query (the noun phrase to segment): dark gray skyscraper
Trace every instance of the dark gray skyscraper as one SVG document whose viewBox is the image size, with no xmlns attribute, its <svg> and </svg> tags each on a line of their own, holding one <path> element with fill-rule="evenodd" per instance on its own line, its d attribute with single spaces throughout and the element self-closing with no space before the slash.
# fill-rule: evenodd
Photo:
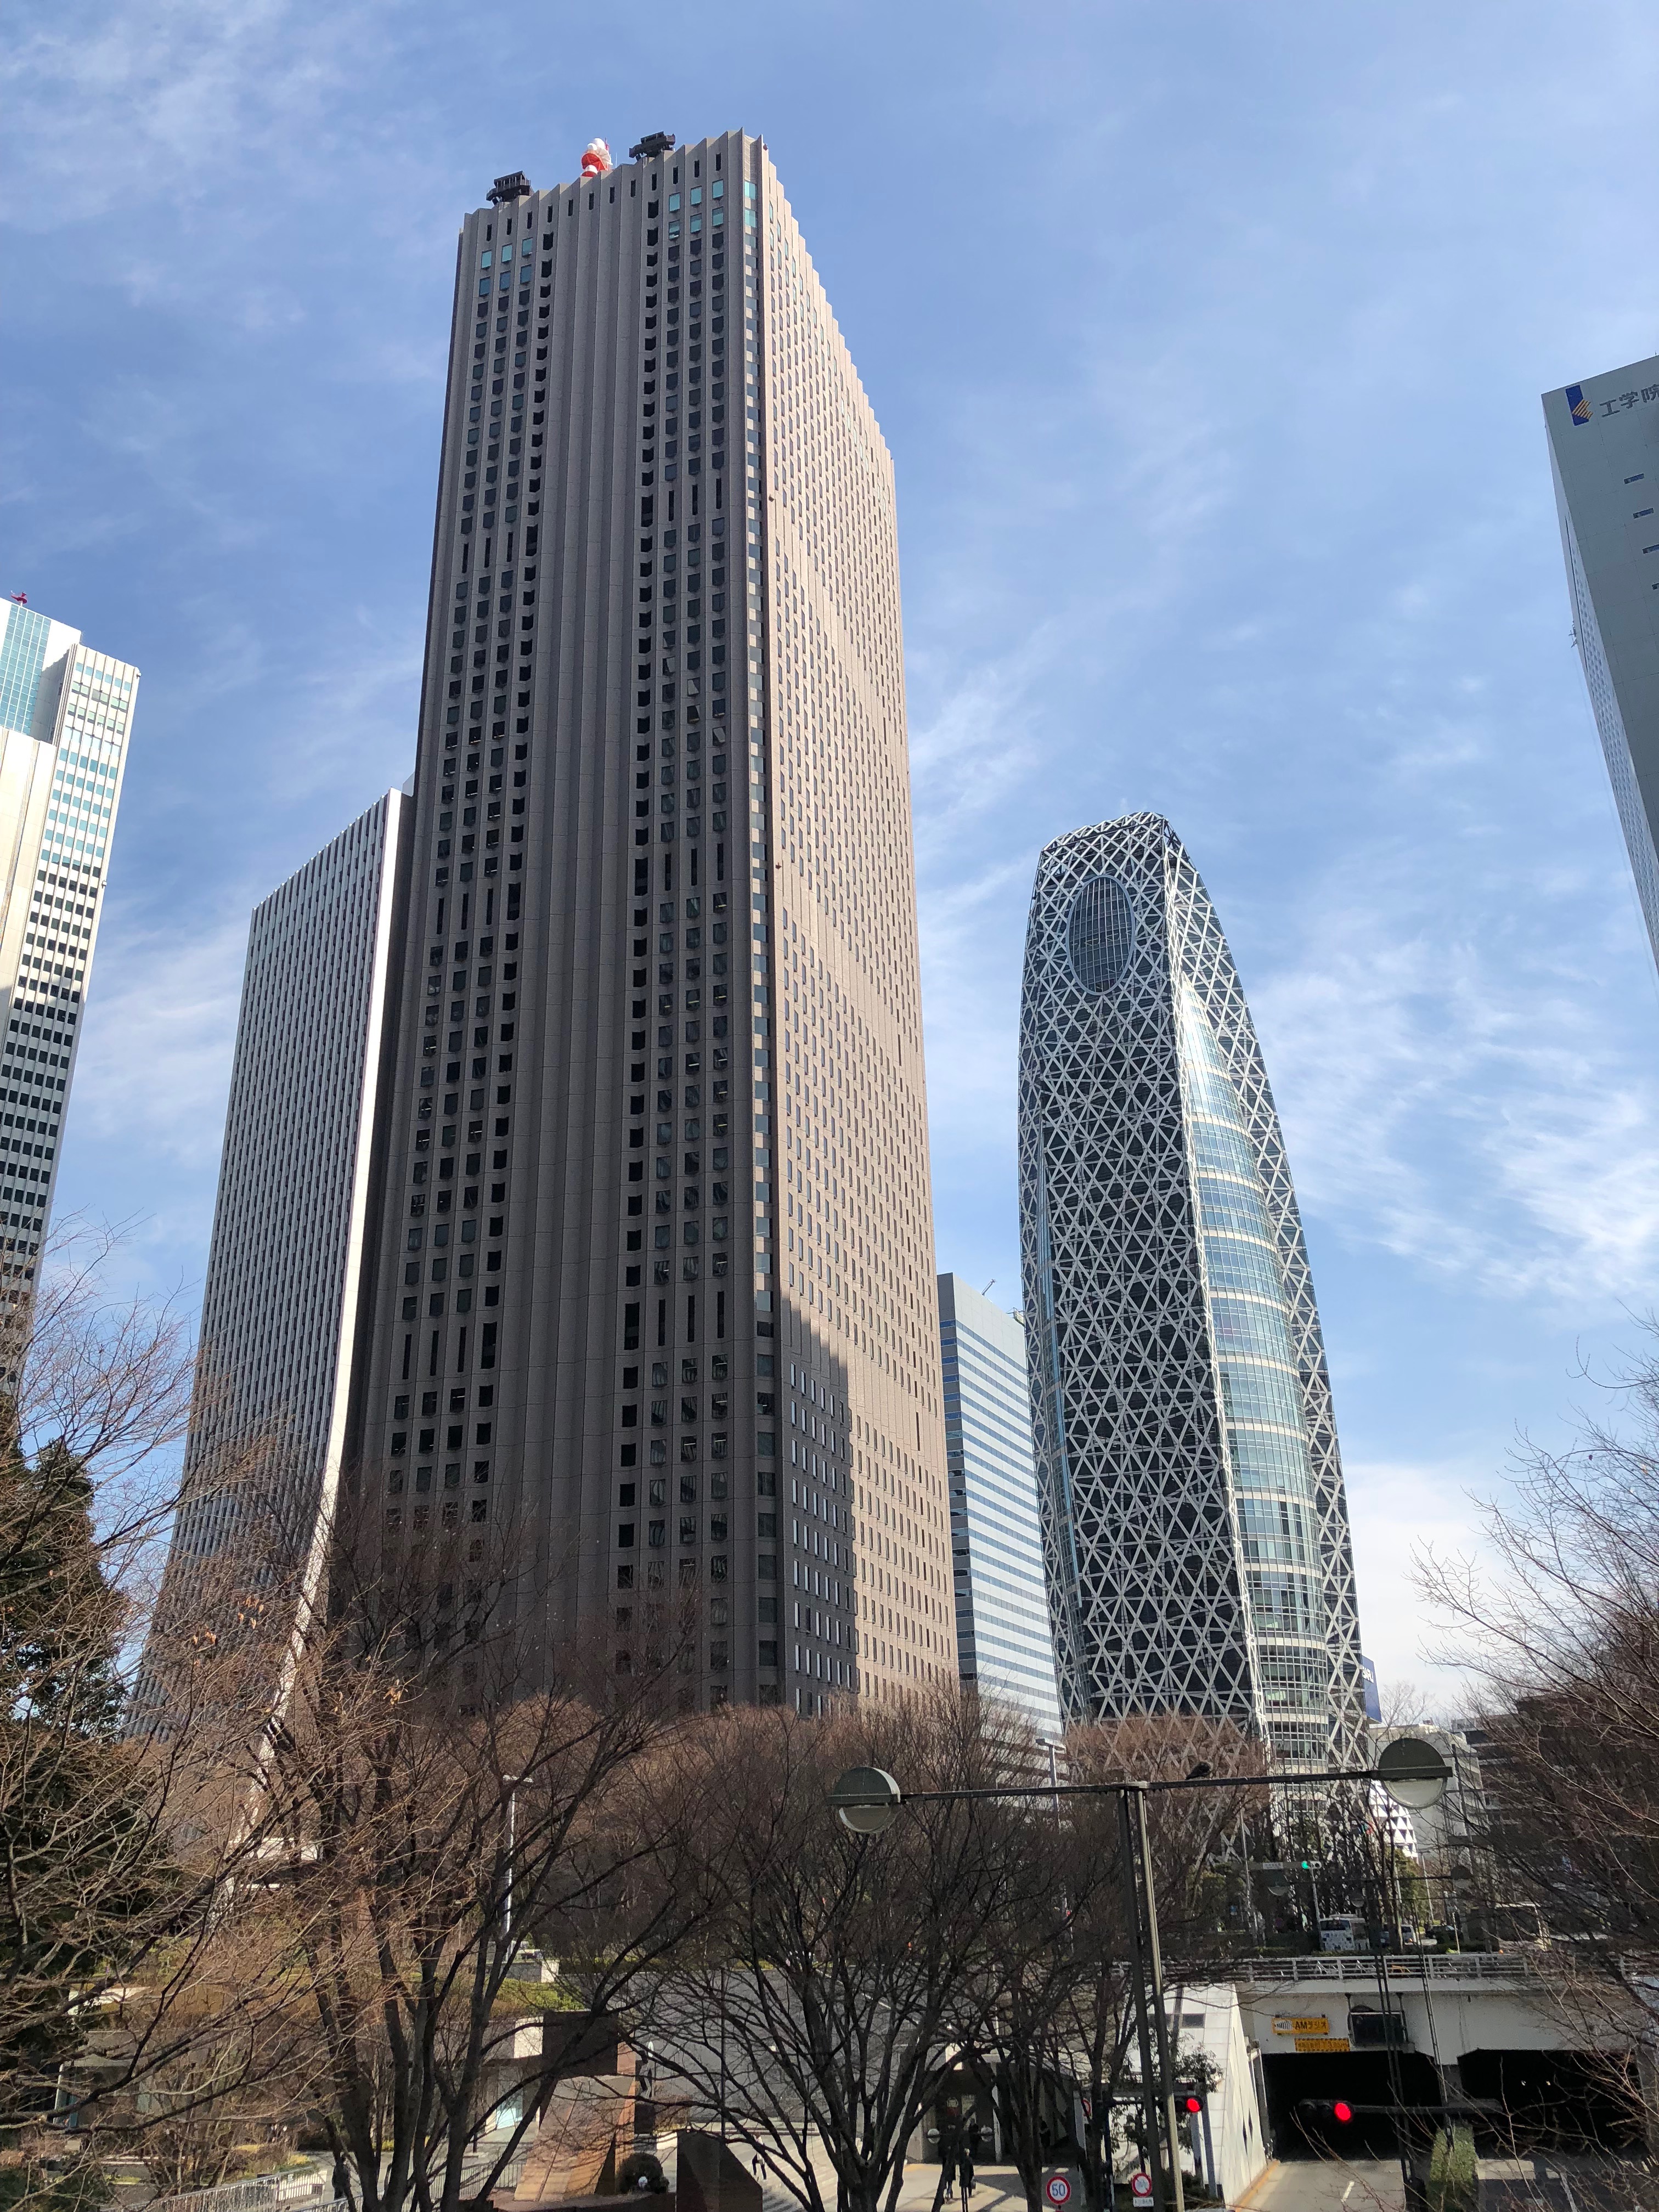
<svg viewBox="0 0 1659 2212">
<path fill-rule="evenodd" d="M 430 1607 L 441 1641 L 488 1584 L 506 1584 L 532 1671 L 576 1644 L 619 1676 L 675 1660 L 682 1706 L 745 1698 L 820 1711 L 838 1692 L 888 1698 L 957 1674 L 890 459 L 775 173 L 760 142 L 736 132 L 675 149 L 663 137 L 617 170 L 596 141 L 578 180 L 544 192 L 507 175 L 460 231 L 418 764 L 408 793 L 358 824 L 263 910 L 250 971 L 210 1281 L 206 1352 L 230 1380 L 198 1424 L 201 1496 L 184 1532 L 206 1554 L 234 1524 L 207 1455 L 260 1426 L 293 1438 L 307 1496 L 346 1503 L 362 1560 Z M 339 1111 L 306 1113 L 313 1085 L 338 1092 Z"/>
<path fill-rule="evenodd" d="M 1364 1724 L 1358 1626 L 1346 1508 L 1321 1331 L 1289 1168 L 1261 1053 L 1231 955 L 1205 889 L 1167 822 L 1138 814 L 1060 837 L 1041 854 L 1027 933 L 1020 1054 L 1021 1210 L 1030 1371 L 1047 1568 L 1063 1704 L 1071 1719 L 1161 1712 L 1227 1718 L 1266 1735 L 1284 1763 L 1347 1762 Z"/>
<path fill-rule="evenodd" d="M 1654 824 L 1659 818 L 1659 356 L 1545 394 L 1543 401 L 1577 646 L 1651 945 L 1659 959 L 1659 867 Z"/>
<path fill-rule="evenodd" d="M 393 1013 L 384 1213 L 368 1261 L 365 1376 L 350 1452 L 387 1554 L 459 1595 L 481 1560 L 508 1565 L 550 1649 L 579 1638 L 618 1673 L 646 1667 L 697 1617 L 685 1703 L 756 1698 L 819 1711 L 838 1691 L 885 1694 L 955 1674 L 893 485 L 890 456 L 776 173 L 759 140 L 729 132 L 606 169 L 598 148 L 578 180 L 543 191 L 508 176 L 461 226 L 415 808 L 406 962 Z"/>
</svg>

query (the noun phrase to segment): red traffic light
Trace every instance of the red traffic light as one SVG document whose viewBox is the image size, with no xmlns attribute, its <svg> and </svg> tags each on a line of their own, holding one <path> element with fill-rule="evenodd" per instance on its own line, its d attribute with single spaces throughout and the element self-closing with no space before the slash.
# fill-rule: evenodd
<svg viewBox="0 0 1659 2212">
<path fill-rule="evenodd" d="M 1353 2118 L 1352 2107 L 1346 2101 L 1338 2100 L 1330 2106 L 1332 2116 L 1336 2122 L 1345 2124 L 1351 2123 Z"/>
<path fill-rule="evenodd" d="M 1188 2094 L 1183 2100 L 1183 2109 L 1188 2116 L 1198 2116 L 1202 2111 L 1202 2100 L 1195 2094 Z"/>
</svg>

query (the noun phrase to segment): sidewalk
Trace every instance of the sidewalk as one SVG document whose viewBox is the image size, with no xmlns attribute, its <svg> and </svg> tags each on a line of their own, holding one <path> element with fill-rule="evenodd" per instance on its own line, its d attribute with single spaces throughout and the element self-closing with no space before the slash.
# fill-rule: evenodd
<svg viewBox="0 0 1659 2212">
<path fill-rule="evenodd" d="M 1014 2167 L 981 2166 L 975 2168 L 975 2185 L 970 2201 L 970 2212 L 1025 2212 L 1024 2191 Z M 930 2212 L 940 2173 L 937 2164 L 907 2164 L 898 2202 L 898 2212 Z M 1073 2172 L 1071 2212 L 1082 2212 L 1083 2198 L 1080 2182 Z M 960 2212 L 961 2197 L 954 2192 L 941 2212 Z"/>
</svg>

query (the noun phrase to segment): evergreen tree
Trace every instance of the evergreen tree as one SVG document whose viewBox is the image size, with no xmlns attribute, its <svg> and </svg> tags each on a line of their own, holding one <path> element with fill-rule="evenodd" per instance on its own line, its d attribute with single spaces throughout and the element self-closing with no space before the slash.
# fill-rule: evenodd
<svg viewBox="0 0 1659 2212">
<path fill-rule="evenodd" d="M 11 1437 L 0 1449 L 0 1842 L 5 1857 L 0 1891 L 0 2124 L 13 2124 L 52 2105 L 61 2068 L 84 2040 L 101 1987 L 118 1974 L 137 1925 L 150 1929 L 167 1881 L 166 1859 L 142 1752 L 122 1741 L 118 1650 L 126 1606 L 106 1579 L 92 1516 L 93 1490 L 82 1463 L 59 1445 L 27 1455 Z"/>
</svg>

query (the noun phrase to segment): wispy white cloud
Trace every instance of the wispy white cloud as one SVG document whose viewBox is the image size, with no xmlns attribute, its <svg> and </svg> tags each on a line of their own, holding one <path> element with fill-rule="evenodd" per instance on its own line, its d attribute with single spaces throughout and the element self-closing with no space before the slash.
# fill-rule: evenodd
<svg viewBox="0 0 1659 2212">
<path fill-rule="evenodd" d="M 249 900 L 205 930 L 193 921 L 187 931 L 140 927 L 118 900 L 105 914 L 76 1073 L 72 1135 L 116 1145 L 200 1176 L 213 1174 L 220 1146 L 246 941 Z"/>
<path fill-rule="evenodd" d="M 1427 1551 L 1446 1559 L 1481 1557 L 1482 1525 L 1476 1500 L 1492 1488 L 1492 1472 L 1472 1463 L 1354 1460 L 1345 1469 L 1354 1546 L 1364 1644 L 1382 1681 L 1411 1681 L 1423 1686 L 1442 1717 L 1455 1717 L 1467 1694 L 1463 1673 L 1445 1659 L 1448 1624 L 1439 1620 L 1419 1595 L 1419 1561 Z"/>
<path fill-rule="evenodd" d="M 1571 1313 L 1632 1297 L 1659 1267 L 1659 1092 L 1650 1065 L 1626 1050 L 1598 1000 L 1593 902 L 1562 896 L 1552 902 L 1561 931 L 1495 943 L 1492 933 L 1435 935 L 1454 919 L 1415 868 L 1376 856 L 1308 902 L 1298 958 L 1267 975 L 1251 993 L 1304 1201 L 1355 1242 L 1371 1240 L 1435 1276 L 1464 1279 L 1484 1294 Z M 1496 887 L 1513 897 L 1523 887 L 1511 878 Z"/>
<path fill-rule="evenodd" d="M 158 196 L 199 205 L 222 197 L 226 177 L 256 161 L 269 174 L 272 164 L 289 172 L 315 162 L 329 106 L 374 57 L 375 28 L 391 11 L 357 2 L 325 11 L 297 9 L 286 0 L 160 0 L 141 14 L 70 5 L 20 27 L 0 67 L 13 124 L 13 151 L 36 182 L 36 198 L 13 207 L 13 219 L 54 225 L 101 218 Z"/>
</svg>

